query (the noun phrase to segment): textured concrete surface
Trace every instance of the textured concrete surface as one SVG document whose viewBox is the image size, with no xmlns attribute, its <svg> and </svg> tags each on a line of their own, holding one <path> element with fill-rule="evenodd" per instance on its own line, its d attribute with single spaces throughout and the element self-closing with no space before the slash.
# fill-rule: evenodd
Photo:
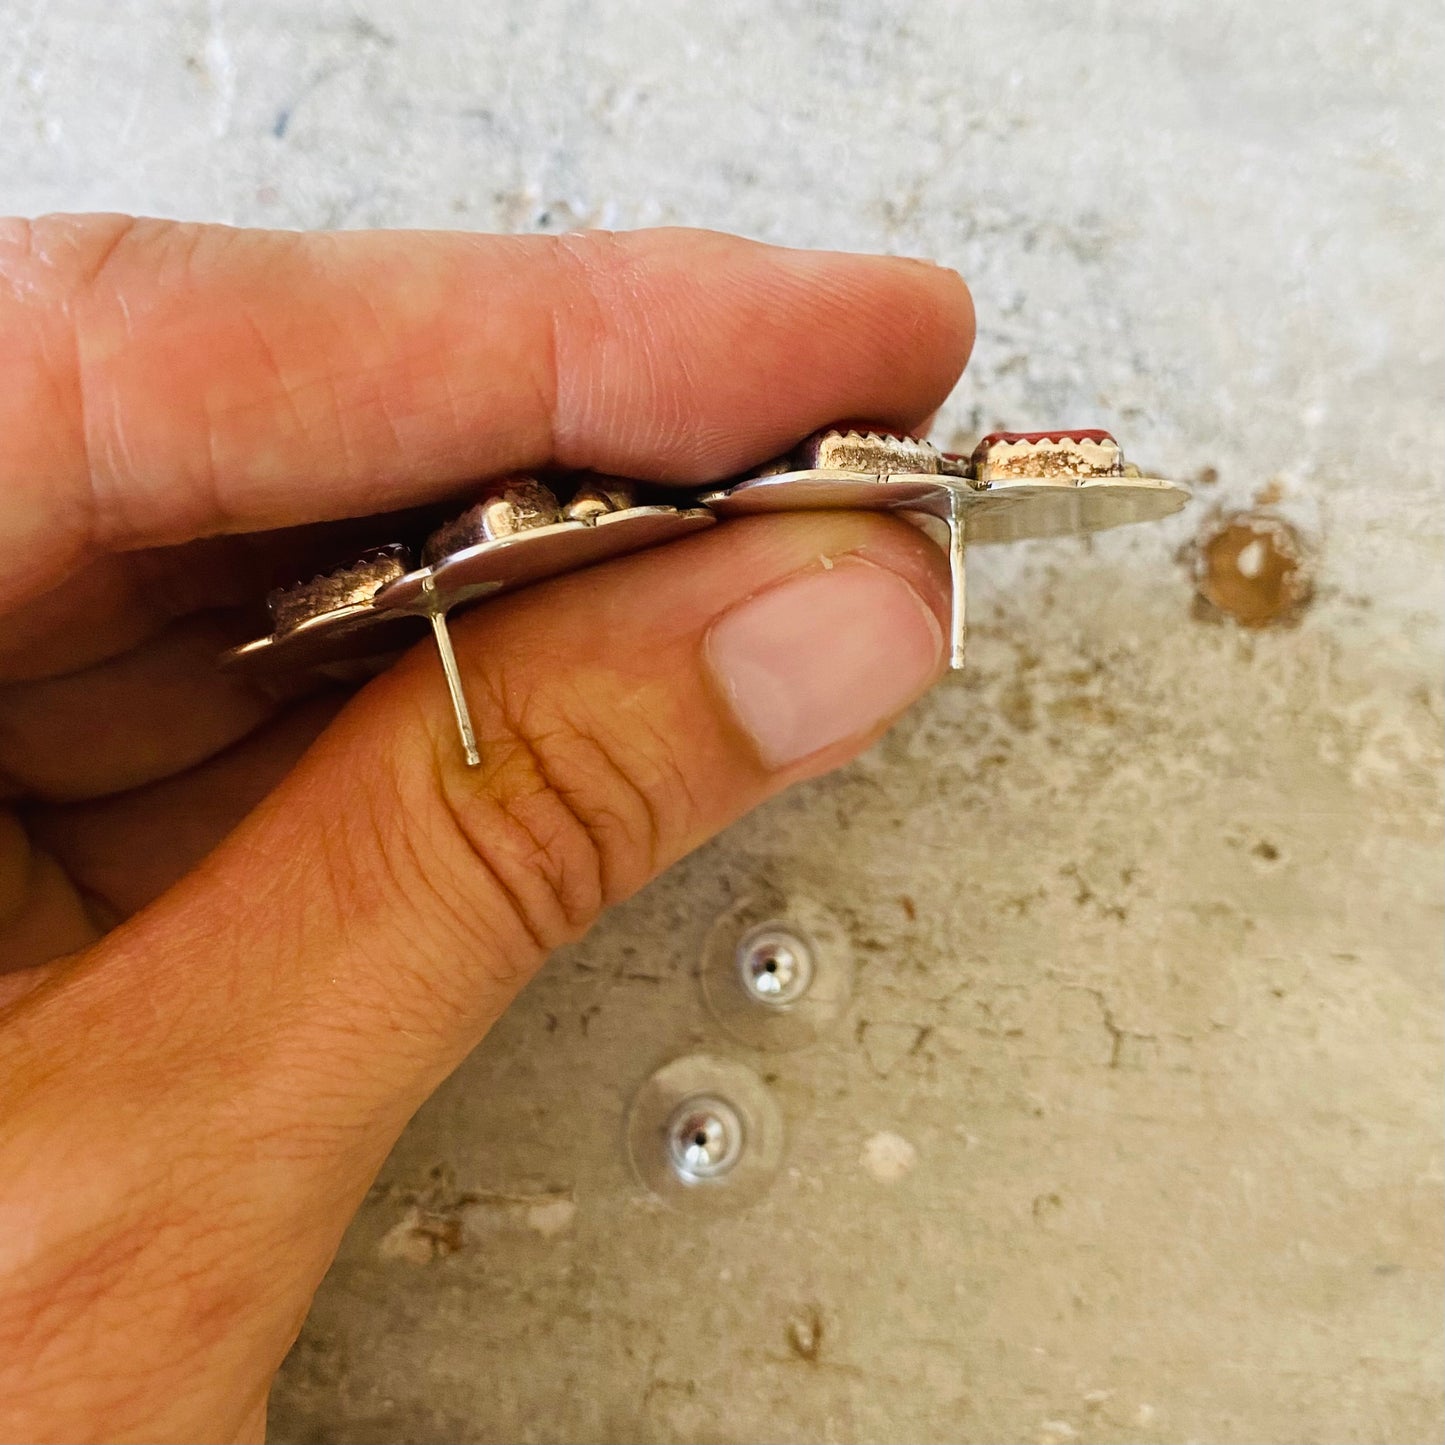
<svg viewBox="0 0 1445 1445">
<path fill-rule="evenodd" d="M 751 0 L 729 6 L 526 0 L 295 4 L 274 0 L 0 0 L 0 205 L 13 210 L 110 207 L 286 226 L 437 225 L 515 229 L 697 222 L 789 242 L 931 253 L 968 274 L 981 314 L 976 362 L 941 424 L 944 435 L 1057 422 L 1108 424 L 1166 474 L 1201 479 L 1194 507 L 1170 524 L 1109 537 L 979 553 L 971 578 L 980 624 L 969 667 L 848 773 L 793 793 L 698 854 L 561 956 L 406 1134 L 348 1239 L 278 1387 L 271 1424 L 277 1440 L 1425 1440 L 1441 1435 L 1441 657 L 1442 451 L 1441 14 L 1414 2 L 868 4 Z M 728 1217 L 666 1212 L 627 1173 L 621 1142 L 626 1103 L 657 1063 L 696 1047 L 749 1062 L 767 1077 L 789 1128 L 788 1162 L 761 1205 Z M 765 878 L 843 919 L 858 963 L 855 1000 L 833 1035 L 803 1052 L 762 1055 L 726 1041 L 702 1007 L 695 966 L 711 921 Z M 1246 630 L 1193 600 L 1192 547 L 1239 509 L 1281 517 L 1298 531 L 1314 591 L 1291 624 Z M 1233 592 L 1266 585 L 1257 549 Z"/>
</svg>

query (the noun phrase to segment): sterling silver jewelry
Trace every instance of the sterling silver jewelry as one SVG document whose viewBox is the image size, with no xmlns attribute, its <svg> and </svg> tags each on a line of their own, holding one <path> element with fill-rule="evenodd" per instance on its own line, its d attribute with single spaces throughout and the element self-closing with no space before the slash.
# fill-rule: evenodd
<svg viewBox="0 0 1445 1445">
<path fill-rule="evenodd" d="M 585 473 L 558 480 L 516 475 L 485 484 L 475 505 L 428 536 L 415 559 L 401 543 L 388 545 L 326 575 L 274 592 L 267 599 L 272 631 L 222 655 L 223 666 L 239 669 L 318 667 L 390 653 L 429 623 L 435 637 L 467 762 L 474 767 L 480 760 L 446 620 L 450 609 L 510 589 L 673 540 L 732 517 L 767 512 L 827 509 L 882 509 L 927 514 L 948 527 L 952 591 L 950 666 L 962 668 L 966 633 L 965 545 L 1080 533 L 1165 517 L 1185 505 L 1190 494 L 1175 482 L 1142 474 L 1109 433 L 1092 429 L 985 436 L 968 456 L 943 452 L 919 438 L 840 426 L 814 433 L 787 455 L 716 488 L 690 493 Z"/>
</svg>

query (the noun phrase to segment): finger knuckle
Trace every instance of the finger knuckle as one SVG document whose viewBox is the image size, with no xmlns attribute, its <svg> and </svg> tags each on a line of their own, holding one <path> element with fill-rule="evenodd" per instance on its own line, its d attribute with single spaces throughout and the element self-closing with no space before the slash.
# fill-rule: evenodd
<svg viewBox="0 0 1445 1445">
<path fill-rule="evenodd" d="M 6 360 L 11 396 L 25 398 L 27 417 L 44 416 L 43 447 L 61 483 L 47 500 L 46 519 L 50 545 L 70 561 L 103 535 L 110 523 L 110 496 L 98 486 L 93 421 L 105 408 L 96 406 L 83 363 L 85 303 L 117 248 L 123 246 L 135 223 L 126 217 L 58 217 L 6 221 L 0 228 L 0 326 L 9 342 Z M 7 421 L 5 401 L 0 398 L 0 427 Z"/>
<path fill-rule="evenodd" d="M 552 242 L 552 294 L 561 300 L 549 310 L 550 328 L 546 349 L 553 457 L 565 465 L 592 465 L 622 446 L 638 450 L 639 441 L 674 432 L 688 414 L 693 378 L 689 367 L 671 364 L 677 354 L 664 319 L 666 309 L 650 303 L 656 299 L 656 283 L 628 237 L 603 231 L 557 236 Z"/>
<path fill-rule="evenodd" d="M 451 737 L 437 737 L 436 794 L 445 823 L 442 834 L 453 856 L 463 858 L 465 871 L 489 885 L 475 894 L 501 900 L 525 941 L 539 954 L 580 936 L 604 907 L 629 895 L 659 868 L 690 799 L 682 769 L 661 727 L 645 729 L 586 703 L 576 691 L 509 686 L 505 675 L 494 674 L 481 696 L 483 766 L 479 774 L 455 767 Z"/>
</svg>

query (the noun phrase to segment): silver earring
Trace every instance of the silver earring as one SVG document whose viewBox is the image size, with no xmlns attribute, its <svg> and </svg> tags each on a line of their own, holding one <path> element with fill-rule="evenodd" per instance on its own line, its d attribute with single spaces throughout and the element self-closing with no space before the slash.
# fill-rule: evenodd
<svg viewBox="0 0 1445 1445">
<path fill-rule="evenodd" d="M 699 495 L 601 476 L 577 476 L 554 483 L 525 475 L 486 483 L 476 504 L 426 538 L 416 567 L 402 544 L 389 545 L 322 577 L 270 594 L 270 633 L 223 654 L 222 665 L 236 668 L 321 667 L 393 651 L 429 624 L 438 648 L 466 762 L 476 767 L 480 757 L 446 620 L 450 610 L 493 594 L 677 539 L 732 517 L 770 512 L 843 508 L 893 510 L 939 519 L 947 529 L 952 591 L 950 662 L 963 667 L 966 637 L 966 545 L 1089 532 L 1168 516 L 1184 506 L 1190 494 L 1175 482 L 1145 474 L 1126 460 L 1117 441 L 1104 430 L 998 433 L 983 438 L 968 456 L 942 452 L 921 438 L 839 426 L 816 432 L 787 455 Z"/>
</svg>

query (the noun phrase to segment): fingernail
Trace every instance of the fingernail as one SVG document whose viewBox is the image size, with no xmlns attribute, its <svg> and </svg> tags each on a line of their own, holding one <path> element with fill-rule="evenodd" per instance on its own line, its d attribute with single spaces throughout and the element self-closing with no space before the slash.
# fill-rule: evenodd
<svg viewBox="0 0 1445 1445">
<path fill-rule="evenodd" d="M 942 662 L 943 634 L 936 615 L 900 575 L 856 557 L 846 557 L 827 567 L 791 578 L 738 606 L 713 624 L 706 641 L 706 657 L 720 689 L 767 767 L 789 766 L 834 744 L 871 732 L 906 708 L 936 678 Z"/>
</svg>

